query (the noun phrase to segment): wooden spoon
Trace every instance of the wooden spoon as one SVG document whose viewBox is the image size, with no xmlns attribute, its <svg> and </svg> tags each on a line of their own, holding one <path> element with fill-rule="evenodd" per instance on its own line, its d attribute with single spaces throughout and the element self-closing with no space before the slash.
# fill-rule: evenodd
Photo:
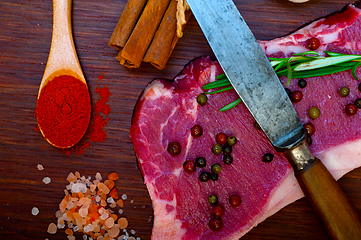
<svg viewBox="0 0 361 240">
<path fill-rule="evenodd" d="M 85 85 L 88 90 L 87 84 L 78 59 L 72 35 L 71 16 L 72 0 L 53 0 L 53 22 L 52 41 L 49 56 L 39 90 L 38 96 L 38 100 L 44 87 L 52 80 L 56 77 L 63 75 L 69 75 L 78 79 L 85 84 Z M 40 123 L 39 128 L 42 134 L 47 141 L 54 146 L 64 148 L 73 147 L 81 138 L 77 141 L 67 146 L 58 146 L 49 140 L 42 130 Z M 86 133 L 84 132 L 81 137 Z M 90 113 L 89 115 L 89 119 L 90 121 Z M 89 126 L 89 121 L 87 123 Z"/>
</svg>

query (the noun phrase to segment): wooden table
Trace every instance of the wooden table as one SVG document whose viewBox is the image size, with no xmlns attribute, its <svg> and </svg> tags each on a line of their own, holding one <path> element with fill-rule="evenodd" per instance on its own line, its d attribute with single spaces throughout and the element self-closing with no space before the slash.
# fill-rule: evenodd
<svg viewBox="0 0 361 240">
<path fill-rule="evenodd" d="M 148 82 L 154 78 L 173 78 L 192 59 L 201 55 L 213 55 L 211 50 L 193 16 L 186 27 L 184 36 L 178 43 L 165 69 L 160 71 L 145 63 L 138 69 L 130 70 L 120 65 L 115 58 L 117 51 L 106 45 L 127 0 L 73 1 L 73 33 L 77 51 L 94 103 L 96 96 L 95 89 L 99 86 L 107 86 L 112 94 L 108 102 L 112 110 L 106 127 L 107 137 L 105 143 L 93 143 L 81 155 L 73 154 L 67 155 L 47 143 L 36 129 L 37 122 L 34 116 L 38 89 L 49 53 L 52 29 L 52 4 L 51 0 L 41 1 L 29 1 L 3 0 L 0 5 L 0 143 L 0 239 L 66 239 L 63 229 L 55 235 L 51 235 L 46 232 L 48 224 L 57 220 L 54 215 L 63 196 L 68 173 L 78 171 L 83 175 L 94 177 L 97 171 L 104 176 L 115 170 L 121 176 L 117 183 L 119 193 L 128 195 L 124 208 L 124 215 L 129 219 L 129 228 L 136 231 L 135 236 L 144 239 L 150 239 L 153 221 L 153 214 L 151 202 L 137 166 L 132 144 L 128 136 L 133 109 L 139 95 Z M 336 11 L 351 2 L 347 0 L 333 0 L 329 1 L 313 0 L 305 4 L 292 4 L 285 0 L 236 0 L 235 2 L 257 38 L 267 40 L 284 35 L 311 21 Z M 327 239 L 306 201 L 301 199 L 283 209 L 256 227 L 241 239 Z M 361 213 L 361 169 L 356 169 L 342 178 L 339 183 L 356 207 Z M 36 217 L 31 214 L 32 207 L 38 207 L 40 212 Z M 43 177 L 51 177 L 51 183 L 47 185 L 42 182 Z M 46 168 L 42 171 L 37 170 L 37 164 L 41 164 Z M 100 75 L 105 77 L 99 80 Z"/>
</svg>

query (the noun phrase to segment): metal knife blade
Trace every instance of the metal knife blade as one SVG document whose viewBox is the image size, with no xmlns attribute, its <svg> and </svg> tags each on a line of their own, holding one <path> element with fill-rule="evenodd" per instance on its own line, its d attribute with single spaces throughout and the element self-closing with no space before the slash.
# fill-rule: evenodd
<svg viewBox="0 0 361 240">
<path fill-rule="evenodd" d="M 358 213 L 327 169 L 320 160 L 314 157 L 305 139 L 305 131 L 290 100 L 266 56 L 234 4 L 232 0 L 209 0 L 205 1 L 195 0 L 187 0 L 188 4 L 226 75 L 240 97 L 273 145 L 279 151 L 284 151 L 295 172 L 296 177 L 305 195 L 310 202 L 313 209 L 323 226 L 330 239 L 361 239 L 361 222 Z"/>
<path fill-rule="evenodd" d="M 236 91 L 255 119 L 271 142 L 277 149 L 284 150 L 290 149 L 304 139 L 305 132 L 292 104 L 281 83 L 260 46 L 234 4 L 231 0 L 224 1 L 220 0 L 216 1 L 188 1 L 192 11 L 222 68 Z"/>
</svg>

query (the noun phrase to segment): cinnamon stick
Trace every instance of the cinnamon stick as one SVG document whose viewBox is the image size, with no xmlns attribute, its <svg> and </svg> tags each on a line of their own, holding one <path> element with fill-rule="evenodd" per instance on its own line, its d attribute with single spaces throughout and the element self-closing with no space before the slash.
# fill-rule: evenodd
<svg viewBox="0 0 361 240">
<path fill-rule="evenodd" d="M 147 1 L 148 0 L 128 0 L 128 1 L 120 17 L 116 26 L 108 43 L 108 45 L 112 47 L 120 50 L 124 47 L 140 16 L 142 12 Z"/>
<path fill-rule="evenodd" d="M 124 47 L 119 53 L 117 57 L 121 64 L 129 68 L 137 68 L 139 67 L 148 48 L 152 40 L 162 18 L 169 4 L 170 0 L 148 0 L 144 9 L 134 29 Z"/>
<path fill-rule="evenodd" d="M 171 0 L 169 5 L 157 31 L 151 44 L 143 60 L 145 62 L 151 63 L 155 67 L 160 70 L 161 70 L 165 67 L 168 60 L 179 39 L 177 32 L 177 16 L 176 18 L 177 10 L 177 0 Z M 191 11 L 188 11 L 185 17 L 187 21 L 191 15 Z"/>
</svg>

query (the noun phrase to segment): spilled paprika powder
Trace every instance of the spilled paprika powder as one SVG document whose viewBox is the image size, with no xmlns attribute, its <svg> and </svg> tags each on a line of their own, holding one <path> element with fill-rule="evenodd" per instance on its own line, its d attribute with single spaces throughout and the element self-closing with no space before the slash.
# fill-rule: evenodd
<svg viewBox="0 0 361 240">
<path fill-rule="evenodd" d="M 54 78 L 45 85 L 41 92 L 37 101 L 36 115 L 40 131 L 42 131 L 44 137 L 53 145 L 60 148 L 68 148 L 78 143 L 83 136 L 87 129 L 90 121 L 91 111 L 91 101 L 88 89 L 85 83 L 75 77 L 68 75 L 61 75 Z"/>
</svg>

